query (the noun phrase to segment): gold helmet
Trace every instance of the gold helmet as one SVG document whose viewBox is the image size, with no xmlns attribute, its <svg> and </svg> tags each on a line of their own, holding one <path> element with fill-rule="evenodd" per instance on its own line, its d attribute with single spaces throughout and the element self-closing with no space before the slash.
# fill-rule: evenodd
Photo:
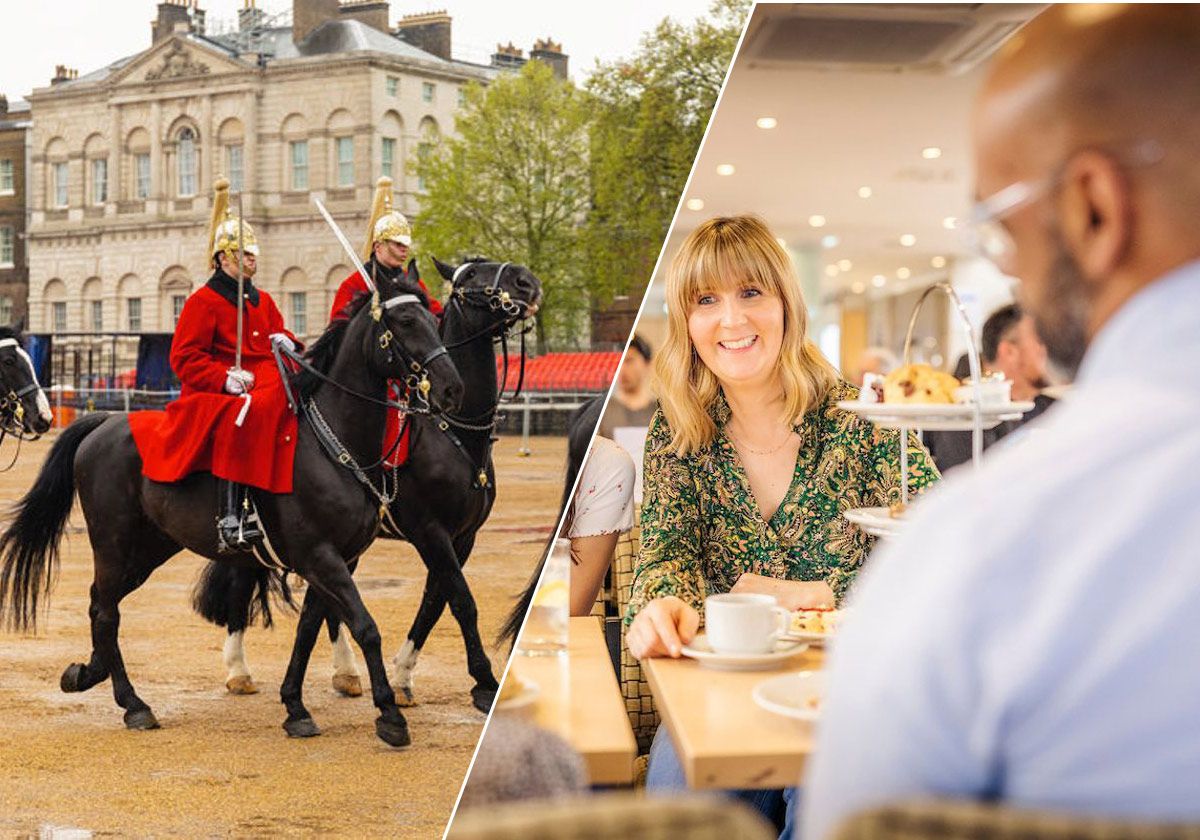
<svg viewBox="0 0 1200 840">
<path fill-rule="evenodd" d="M 214 197 L 210 224 L 207 257 L 209 261 L 218 253 L 225 253 L 230 260 L 235 260 L 239 249 L 239 226 L 241 238 L 241 248 L 244 252 L 256 256 L 260 253 L 255 233 L 248 222 L 238 220 L 229 206 L 229 181 L 221 176 L 214 184 Z"/>
<path fill-rule="evenodd" d="M 394 241 L 411 248 L 412 242 L 412 228 L 406 217 L 398 211 L 392 209 L 392 179 L 383 175 L 377 182 L 368 228 L 367 239 L 363 255 L 364 260 L 369 259 L 373 251 L 374 244 L 381 241 Z"/>
</svg>

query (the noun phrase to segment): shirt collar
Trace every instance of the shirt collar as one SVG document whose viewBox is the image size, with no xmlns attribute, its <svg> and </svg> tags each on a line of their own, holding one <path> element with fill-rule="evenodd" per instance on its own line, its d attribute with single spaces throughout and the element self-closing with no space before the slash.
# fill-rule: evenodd
<svg viewBox="0 0 1200 840">
<path fill-rule="evenodd" d="M 1093 339 L 1076 378 L 1079 385 L 1133 376 L 1140 378 L 1173 376 L 1182 371 L 1193 377 L 1200 360 L 1200 259 L 1176 268 L 1148 285 L 1127 301 Z"/>
</svg>

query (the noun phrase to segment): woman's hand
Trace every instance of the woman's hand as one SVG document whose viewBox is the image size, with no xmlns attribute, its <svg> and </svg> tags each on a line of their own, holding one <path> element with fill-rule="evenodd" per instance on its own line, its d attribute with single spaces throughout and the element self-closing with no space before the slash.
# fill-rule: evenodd
<svg viewBox="0 0 1200 840">
<path fill-rule="evenodd" d="M 627 631 L 626 640 L 630 651 L 636 659 L 667 656 L 678 658 L 681 654 L 682 645 L 692 641 L 700 624 L 699 612 L 676 596 L 668 596 L 651 600 L 637 615 Z"/>
<path fill-rule="evenodd" d="M 742 594 L 764 594 L 774 596 L 781 607 L 793 611 L 805 609 L 832 609 L 836 601 L 833 591 L 825 581 L 803 581 L 781 580 L 751 573 L 742 573 L 730 592 Z"/>
</svg>

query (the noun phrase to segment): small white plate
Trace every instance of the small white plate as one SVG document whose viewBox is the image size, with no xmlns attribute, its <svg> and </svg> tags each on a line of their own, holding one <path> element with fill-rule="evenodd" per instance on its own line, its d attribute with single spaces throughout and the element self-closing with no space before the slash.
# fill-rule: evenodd
<svg viewBox="0 0 1200 840">
<path fill-rule="evenodd" d="M 776 667 L 786 660 L 807 649 L 808 645 L 796 641 L 778 640 L 773 651 L 761 654 L 721 654 L 713 650 L 704 633 L 700 633 L 688 644 L 683 646 L 682 651 L 684 655 L 694 659 L 703 667 L 715 670 L 732 671 L 745 671 L 768 670 Z"/>
<path fill-rule="evenodd" d="M 820 706 L 814 708 L 811 704 L 814 699 L 819 701 L 824 697 L 826 681 L 824 673 L 812 671 L 786 674 L 769 679 L 755 686 L 752 696 L 756 704 L 769 711 L 798 720 L 812 722 L 820 718 Z"/>
<path fill-rule="evenodd" d="M 514 696 L 501 701 L 497 701 L 495 707 L 498 713 L 517 716 L 528 716 L 532 714 L 534 704 L 540 696 L 540 687 L 535 683 L 522 679 L 522 689 Z"/>
<path fill-rule="evenodd" d="M 974 429 L 975 413 L 973 404 L 921 404 L 899 403 L 868 403 L 856 401 L 839 401 L 837 406 L 886 428 L 903 427 L 916 430 L 968 431 Z M 1020 419 L 1024 414 L 1034 408 L 1034 402 L 1011 402 L 1002 404 L 983 406 L 980 413 L 983 429 L 991 429 L 1003 421 Z"/>
<path fill-rule="evenodd" d="M 847 510 L 843 512 L 843 517 L 852 523 L 858 526 L 869 535 L 879 537 L 893 537 L 898 535 L 906 524 L 903 516 L 899 518 L 891 517 L 888 507 L 867 507 Z"/>
</svg>

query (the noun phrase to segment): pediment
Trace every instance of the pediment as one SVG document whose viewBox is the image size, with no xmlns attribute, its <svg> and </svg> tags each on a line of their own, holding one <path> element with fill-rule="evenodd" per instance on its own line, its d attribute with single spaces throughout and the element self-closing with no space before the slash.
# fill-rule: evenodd
<svg viewBox="0 0 1200 840">
<path fill-rule="evenodd" d="M 200 78 L 219 73 L 244 71 L 250 69 L 248 65 L 216 49 L 197 43 L 178 35 L 174 35 L 157 44 L 114 74 L 110 81 L 115 85 L 139 84 Z"/>
</svg>

